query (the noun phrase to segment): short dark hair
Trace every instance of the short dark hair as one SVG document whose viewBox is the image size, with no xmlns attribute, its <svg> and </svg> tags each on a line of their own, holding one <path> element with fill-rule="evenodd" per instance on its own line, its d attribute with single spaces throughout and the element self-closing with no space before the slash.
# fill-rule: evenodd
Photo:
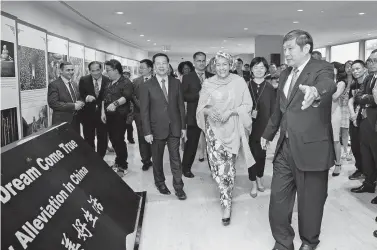
<svg viewBox="0 0 377 250">
<path fill-rule="evenodd" d="M 243 60 L 241 58 L 237 58 L 237 61 L 242 63 L 243 65 Z"/>
<path fill-rule="evenodd" d="M 345 65 L 341 63 L 335 61 L 330 64 L 333 64 L 334 68 L 337 69 L 337 73 L 336 80 L 337 82 L 344 81 L 346 80 L 347 76 L 346 72 L 345 71 Z"/>
<path fill-rule="evenodd" d="M 181 62 L 178 66 L 178 71 L 182 76 L 183 72 L 183 68 L 186 64 L 189 67 L 191 72 L 193 72 L 195 69 L 193 65 L 190 61 L 183 61 L 185 62 Z"/>
<path fill-rule="evenodd" d="M 59 66 L 60 70 L 63 70 L 65 66 L 72 65 L 74 65 L 72 63 L 67 61 L 62 61 L 64 62 L 61 62 Z"/>
<path fill-rule="evenodd" d="M 277 67 L 278 66 L 274 63 L 270 63 L 270 65 L 269 66 L 275 65 L 273 66 Z"/>
<path fill-rule="evenodd" d="M 120 75 L 124 74 L 123 73 L 123 69 L 121 64 L 118 60 L 114 59 L 112 59 L 110 60 L 105 62 L 106 67 L 107 66 L 110 66 L 112 69 L 117 70 Z"/>
<path fill-rule="evenodd" d="M 264 67 L 266 68 L 266 72 L 265 75 L 269 73 L 269 66 L 267 60 L 263 57 L 256 57 L 254 58 L 253 58 L 250 64 L 250 68 L 252 69 L 255 65 L 257 65 L 261 63 L 263 63 Z"/>
<path fill-rule="evenodd" d="M 202 55 L 206 57 L 206 54 L 203 52 L 199 51 L 199 52 L 194 53 L 193 58 L 194 60 L 198 55 Z"/>
<path fill-rule="evenodd" d="M 320 55 L 321 59 L 322 57 L 322 53 L 319 51 L 314 51 L 311 53 L 312 55 L 316 54 Z"/>
<path fill-rule="evenodd" d="M 244 64 L 244 67 L 247 67 L 245 66 L 249 67 L 251 65 L 247 64 Z"/>
<path fill-rule="evenodd" d="M 377 49 L 375 49 L 370 53 L 372 54 L 377 53 Z"/>
<path fill-rule="evenodd" d="M 152 59 L 153 61 L 153 65 L 155 63 L 155 59 L 158 57 L 166 57 L 168 64 L 169 62 L 169 58 L 166 54 L 162 53 L 158 53 L 154 55 Z"/>
<path fill-rule="evenodd" d="M 366 67 L 366 65 L 364 61 L 360 60 L 356 60 L 352 62 L 351 66 L 353 66 L 355 64 L 360 64 L 364 67 Z"/>
<path fill-rule="evenodd" d="M 153 62 L 149 59 L 144 59 L 140 61 L 140 65 L 141 63 L 145 63 L 147 66 L 148 67 L 153 69 Z"/>
<path fill-rule="evenodd" d="M 271 81 L 274 80 L 278 80 L 280 78 L 278 76 L 274 75 L 275 76 L 271 76 Z"/>
<path fill-rule="evenodd" d="M 93 61 L 89 63 L 88 68 L 90 70 L 91 70 L 91 66 L 96 64 L 99 65 L 99 68 L 102 69 L 102 64 L 100 62 L 96 61 Z"/>
<path fill-rule="evenodd" d="M 283 40 L 283 44 L 284 43 L 291 40 L 296 39 L 296 43 L 301 49 L 307 44 L 311 45 L 310 46 L 310 48 L 309 53 L 311 54 L 313 50 L 313 39 L 311 35 L 307 32 L 302 30 L 292 30 L 284 36 Z"/>
</svg>

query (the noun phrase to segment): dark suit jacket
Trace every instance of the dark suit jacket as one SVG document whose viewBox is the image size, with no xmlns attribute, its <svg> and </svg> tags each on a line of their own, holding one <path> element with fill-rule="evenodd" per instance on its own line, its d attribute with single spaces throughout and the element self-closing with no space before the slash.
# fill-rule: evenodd
<svg viewBox="0 0 377 250">
<path fill-rule="evenodd" d="M 372 96 L 372 91 L 376 83 L 372 84 L 371 83 L 372 77 L 373 79 L 373 74 L 369 74 L 365 79 L 361 87 L 359 92 L 356 94 L 355 99 L 355 103 L 360 105 L 364 108 L 366 107 L 367 118 L 366 118 L 371 124 L 373 128 L 377 128 L 377 105 L 374 101 L 373 94 Z M 363 95 L 366 95 L 366 97 L 362 98 Z"/>
<path fill-rule="evenodd" d="M 134 105 L 134 113 L 140 113 L 140 87 L 144 82 L 144 76 L 141 76 L 133 80 L 133 96 L 132 101 Z"/>
<path fill-rule="evenodd" d="M 168 78 L 168 97 L 169 101 L 166 100 L 162 90 L 156 77 L 153 77 L 140 86 L 140 112 L 144 136 L 152 134 L 155 139 L 164 139 L 168 138 L 170 131 L 174 137 L 181 137 L 181 130 L 186 129 L 184 104 L 180 81 L 170 76 Z"/>
<path fill-rule="evenodd" d="M 334 161 L 335 155 L 332 134 L 331 115 L 332 95 L 336 90 L 334 79 L 333 65 L 325 61 L 310 59 L 308 63 L 304 68 L 296 82 L 288 100 L 283 91 L 287 79 L 292 69 L 291 67 L 281 73 L 277 101 L 273 115 L 271 117 L 262 137 L 271 142 L 280 127 L 281 128 L 280 137 L 277 144 L 274 162 L 287 130 L 288 132 L 290 149 L 294 161 L 297 167 L 303 171 L 322 171 L 327 170 L 334 165 Z M 318 107 L 311 106 L 305 110 L 301 110 L 304 94 L 298 88 L 300 84 L 315 87 L 320 95 L 320 101 Z"/>
<path fill-rule="evenodd" d="M 274 111 L 276 96 L 275 90 L 269 82 L 265 81 L 260 84 L 259 96 L 257 93 L 257 85 L 252 79 L 249 85 L 249 89 L 253 102 L 253 110 L 257 110 L 258 114 L 257 115 L 257 119 L 253 119 L 252 130 L 250 135 L 251 139 L 259 141 L 266 127 L 271 116 Z M 256 102 L 258 99 L 258 103 Z"/>
<path fill-rule="evenodd" d="M 100 113 L 103 99 L 104 91 L 109 83 L 110 83 L 110 79 L 106 76 L 102 76 L 101 88 L 100 89 L 99 95 L 100 96 L 96 97 L 94 87 L 93 78 L 91 75 L 87 75 L 80 78 L 79 85 L 80 98 L 85 102 L 85 106 L 84 107 L 81 111 L 81 115 L 82 114 L 84 119 L 89 118 L 89 119 L 93 117 L 95 115 L 96 111 Z M 86 102 L 86 98 L 89 94 L 90 95 L 96 98 L 96 100 L 90 103 Z"/>
<path fill-rule="evenodd" d="M 200 80 L 196 72 L 194 71 L 188 74 L 183 76 L 182 81 L 182 86 L 184 101 L 187 102 L 187 110 L 186 121 L 188 126 L 197 126 L 196 116 L 196 112 L 198 104 L 199 98 L 199 93 L 202 87 Z M 208 72 L 205 72 L 205 78 L 209 78 L 213 76 L 214 75 Z"/>
<path fill-rule="evenodd" d="M 73 117 L 77 112 L 75 109 L 75 106 L 69 91 L 62 79 L 60 77 L 48 85 L 48 94 L 47 98 L 49 107 L 53 110 L 52 120 L 52 124 L 58 124 L 64 122 L 72 123 Z M 79 90 L 76 84 L 72 81 L 72 86 L 75 92 L 77 100 L 81 100 L 79 94 Z"/>
</svg>

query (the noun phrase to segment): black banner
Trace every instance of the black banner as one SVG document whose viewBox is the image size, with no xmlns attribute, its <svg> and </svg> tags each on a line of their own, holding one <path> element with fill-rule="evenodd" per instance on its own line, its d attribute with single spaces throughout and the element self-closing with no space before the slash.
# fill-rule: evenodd
<svg viewBox="0 0 377 250">
<path fill-rule="evenodd" d="M 140 202 L 140 198 L 93 150 L 81 137 L 72 130 L 68 124 L 64 124 L 1 153 L 1 249 L 6 250 L 30 249 L 39 250 L 97 250 L 109 249 L 113 250 L 126 249 L 125 244 L 126 236 L 134 231 Z"/>
</svg>

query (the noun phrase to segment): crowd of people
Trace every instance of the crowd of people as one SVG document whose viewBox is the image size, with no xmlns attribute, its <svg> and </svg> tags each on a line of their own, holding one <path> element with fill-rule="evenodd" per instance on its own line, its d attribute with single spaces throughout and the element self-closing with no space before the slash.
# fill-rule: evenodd
<svg viewBox="0 0 377 250">
<path fill-rule="evenodd" d="M 299 227 L 302 244 L 300 250 L 314 250 L 318 245 L 323 212 L 327 194 L 329 168 L 333 168 L 332 177 L 340 176 L 342 161 L 355 159 L 355 172 L 349 176 L 350 180 L 364 180 L 363 184 L 350 190 L 356 193 L 375 193 L 377 170 L 377 50 L 373 51 L 366 62 L 361 60 L 327 63 L 318 51 L 313 51 L 313 40 L 310 34 L 301 30 L 294 30 L 285 35 L 282 46 L 287 64 L 269 64 L 264 57 L 255 57 L 248 65 L 224 52 L 219 52 L 207 62 L 206 53 L 198 52 L 193 55 L 193 62 L 185 61 L 178 66 L 179 76 L 175 76 L 166 54 L 158 53 L 151 59 L 140 60 L 140 76 L 131 82 L 123 73 L 122 65 L 116 60 L 105 61 L 105 77 L 101 63 L 95 61 L 89 64 L 90 75 L 82 77 L 77 87 L 72 81 L 73 67 L 69 62 L 60 63 L 61 77 L 48 86 L 48 102 L 53 111 L 53 124 L 68 122 L 78 133 L 82 122 L 84 139 L 94 148 L 97 136 L 97 151 L 101 158 L 105 156 L 109 138 L 116 155 L 114 170 L 123 177 L 128 168 L 125 136 L 131 108 L 136 126 L 142 167 L 145 172 L 152 166 L 155 186 L 161 194 L 170 195 L 170 191 L 166 185 L 163 164 L 165 144 L 168 148 L 175 195 L 181 200 L 186 200 L 183 178 L 195 178 L 192 168 L 199 146 L 199 161 L 206 157 L 213 177 L 219 188 L 222 211 L 222 223 L 227 226 L 231 221 L 232 203 L 232 192 L 237 171 L 247 171 L 250 181 L 250 196 L 256 198 L 259 192 L 264 192 L 263 178 L 266 161 L 266 151 L 276 134 L 281 131 L 274 154 L 269 214 L 271 231 L 276 242 L 273 249 L 293 249 L 294 230 L 291 225 L 293 207 L 297 193 Z M 349 136 L 352 150 L 348 151 Z M 370 202 L 377 205 L 377 197 Z M 184 151 L 181 159 L 180 147 Z"/>
</svg>

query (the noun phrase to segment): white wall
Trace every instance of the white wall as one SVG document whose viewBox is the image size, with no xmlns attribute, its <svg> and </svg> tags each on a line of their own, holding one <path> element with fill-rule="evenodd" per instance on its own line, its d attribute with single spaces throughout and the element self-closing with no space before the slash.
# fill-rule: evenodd
<svg viewBox="0 0 377 250">
<path fill-rule="evenodd" d="M 53 5 L 60 4 L 59 2 L 51 3 L 25 2 L 12 2 L 8 1 L 6 2 L 2 1 L 1 4 L 2 11 L 11 14 L 24 21 L 44 29 L 55 34 L 62 36 L 90 47 L 130 59 L 141 60 L 148 56 L 148 52 L 140 49 L 131 47 L 104 35 L 101 34 L 82 25 L 77 22 L 71 21 L 69 18 L 46 7 L 49 4 Z M 62 4 L 60 8 L 64 9 L 65 8 Z M 78 16 L 75 18 L 79 19 L 81 17 Z"/>
<path fill-rule="evenodd" d="M 280 59 L 281 63 L 284 63 L 284 56 L 282 47 L 283 43 L 283 36 L 277 35 L 261 35 L 256 37 L 255 42 L 255 57 L 264 57 L 270 64 L 270 54 L 280 53 Z"/>
</svg>

